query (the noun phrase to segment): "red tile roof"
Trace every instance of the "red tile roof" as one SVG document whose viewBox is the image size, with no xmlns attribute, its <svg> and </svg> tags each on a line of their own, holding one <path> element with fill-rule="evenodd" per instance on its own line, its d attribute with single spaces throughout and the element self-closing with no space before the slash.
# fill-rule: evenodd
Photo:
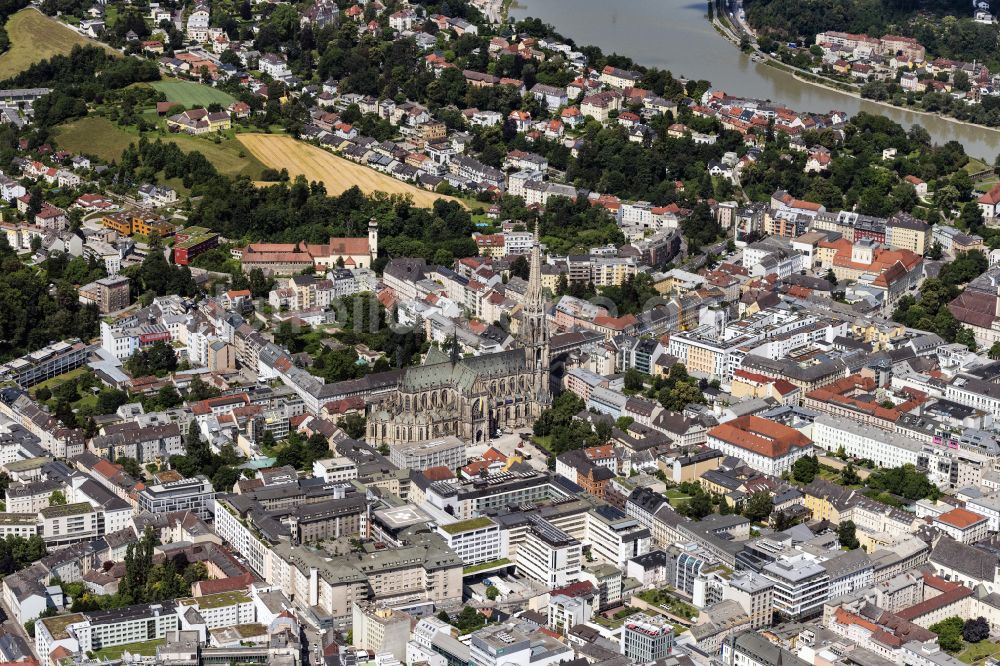
<svg viewBox="0 0 1000 666">
<path fill-rule="evenodd" d="M 936 520 L 943 523 L 963 530 L 987 519 L 980 514 L 968 510 L 960 507 L 957 507 L 940 515 Z"/>
<path fill-rule="evenodd" d="M 993 186 L 990 190 L 978 198 L 978 203 L 982 204 L 995 205 L 1000 203 L 1000 184 L 998 184 Z"/>
<path fill-rule="evenodd" d="M 751 415 L 738 418 L 715 427 L 708 431 L 708 436 L 761 455 L 771 458 L 782 457 L 794 448 L 809 446 L 812 442 L 804 435 L 791 427 Z"/>
<path fill-rule="evenodd" d="M 208 580 L 198 581 L 195 585 L 197 588 L 200 596 L 247 589 L 252 584 L 253 580 L 252 574 L 245 573 L 239 576 Z"/>
<path fill-rule="evenodd" d="M 963 586 L 960 586 L 945 592 L 897 613 L 902 619 L 912 621 L 937 610 L 945 608 L 960 601 L 965 598 L 974 594 L 972 590 Z"/>
</svg>

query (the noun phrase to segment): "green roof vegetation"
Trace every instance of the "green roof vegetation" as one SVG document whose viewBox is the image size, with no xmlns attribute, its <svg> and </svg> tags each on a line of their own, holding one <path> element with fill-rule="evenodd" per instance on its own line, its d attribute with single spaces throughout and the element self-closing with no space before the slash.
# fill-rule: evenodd
<svg viewBox="0 0 1000 666">
<path fill-rule="evenodd" d="M 5 465 L 8 472 L 14 472 L 25 471 L 41 467 L 52 461 L 52 458 L 48 456 L 42 456 L 38 457 L 14 461 Z"/>
<path fill-rule="evenodd" d="M 471 519 L 439 526 L 446 532 L 453 535 L 471 531 L 487 527 L 494 525 L 493 521 L 486 517 L 479 517 Z"/>
<path fill-rule="evenodd" d="M 507 558 L 500 558 L 500 559 L 488 562 L 481 563 L 463 568 L 463 574 L 466 575 L 473 574 L 482 571 L 505 566 L 512 564 L 511 560 Z"/>
<path fill-rule="evenodd" d="M 29 513 L 0 513 L 0 524 L 9 525 L 31 525 L 37 523 L 37 514 Z"/>
<path fill-rule="evenodd" d="M 202 227 L 190 227 L 177 232 L 189 235 L 185 240 L 179 242 L 175 242 L 174 249 L 186 249 L 200 244 L 218 235 Z"/>
<path fill-rule="evenodd" d="M 70 516 L 75 515 L 80 515 L 93 512 L 93 507 L 87 502 L 78 503 L 56 506 L 50 506 L 41 510 L 42 515 L 46 518 L 53 518 Z"/>
<path fill-rule="evenodd" d="M 240 603 L 250 603 L 251 599 L 246 592 L 237 590 L 237 591 L 226 592 L 198 597 L 196 599 L 200 609 L 209 609 L 220 608 Z"/>
<path fill-rule="evenodd" d="M 263 624 L 243 624 L 234 626 L 235 631 L 242 637 L 245 638 L 262 635 L 267 632 Z"/>
<path fill-rule="evenodd" d="M 65 639 L 69 637 L 67 630 L 68 626 L 74 623 L 84 621 L 84 616 L 78 612 L 73 614 L 51 617 L 40 620 L 48 630 L 54 640 Z"/>
<path fill-rule="evenodd" d="M 166 643 L 165 639 L 153 639 L 153 640 L 106 647 L 95 651 L 89 654 L 93 659 L 100 660 L 105 658 L 110 661 L 119 660 L 125 651 L 135 655 L 150 656 L 155 656 L 157 647 Z"/>
</svg>

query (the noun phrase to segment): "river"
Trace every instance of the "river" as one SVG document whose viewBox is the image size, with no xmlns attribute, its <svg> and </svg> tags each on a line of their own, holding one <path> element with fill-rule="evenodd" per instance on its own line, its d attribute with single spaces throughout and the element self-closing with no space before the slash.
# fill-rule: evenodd
<svg viewBox="0 0 1000 666">
<path fill-rule="evenodd" d="M 710 80 L 714 86 L 732 94 L 771 100 L 799 111 L 825 112 L 838 109 L 853 115 L 861 110 L 884 115 L 907 127 L 917 122 L 927 130 L 936 144 L 958 139 L 963 144 L 967 153 L 991 163 L 1000 151 L 1000 131 L 967 125 L 938 116 L 916 113 L 859 99 L 851 95 L 803 82 L 788 73 L 751 60 L 716 32 L 705 16 L 707 3 L 694 0 L 517 0 L 509 13 L 516 18 L 535 17 L 553 25 L 558 32 L 582 45 L 589 44 L 597 46 L 607 53 L 617 52 L 645 65 L 668 69 L 677 77 Z"/>
</svg>

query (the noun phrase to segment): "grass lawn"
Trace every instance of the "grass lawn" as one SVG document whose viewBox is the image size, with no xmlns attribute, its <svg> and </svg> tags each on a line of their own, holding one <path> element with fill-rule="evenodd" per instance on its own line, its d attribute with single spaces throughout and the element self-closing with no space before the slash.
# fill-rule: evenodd
<svg viewBox="0 0 1000 666">
<path fill-rule="evenodd" d="M 224 139 L 217 145 L 209 138 L 196 137 L 180 134 L 169 134 L 159 138 L 176 143 L 184 152 L 198 151 L 211 161 L 219 172 L 230 176 L 245 175 L 254 180 L 260 180 L 262 173 L 266 166 L 253 155 L 251 151 L 247 150 L 239 140 L 230 138 Z M 150 140 L 154 140 L 155 135 L 149 135 Z"/>
<path fill-rule="evenodd" d="M 977 173 L 990 168 L 985 162 L 976 158 L 970 158 L 969 162 L 962 168 L 969 174 Z"/>
<path fill-rule="evenodd" d="M 127 651 L 133 654 L 148 656 L 155 656 L 157 646 L 165 644 L 165 639 L 155 639 L 148 641 L 134 643 L 103 648 L 92 653 L 93 658 L 99 660 L 106 658 L 111 661 L 119 659 L 123 653 Z"/>
<path fill-rule="evenodd" d="M 32 8 L 26 8 L 12 15 L 6 23 L 6 30 L 11 41 L 11 48 L 0 56 L 0 79 L 6 79 L 15 75 L 26 69 L 31 65 L 56 55 L 67 55 L 75 45 L 102 45 L 97 42 L 80 35 L 64 25 Z M 117 52 L 105 46 L 108 51 L 117 54 Z"/>
<path fill-rule="evenodd" d="M 666 495 L 670 502 L 671 506 L 676 507 L 691 499 L 692 497 L 676 489 L 667 489 Z"/>
<path fill-rule="evenodd" d="M 1000 178 L 996 176 L 992 176 L 975 182 L 974 185 L 975 189 L 985 191 L 987 191 L 1000 182 Z"/>
<path fill-rule="evenodd" d="M 969 664 L 975 663 L 1000 652 L 1000 644 L 994 643 L 987 640 L 972 644 L 966 643 L 966 647 L 957 656 L 960 661 Z"/>
<path fill-rule="evenodd" d="M 56 127 L 55 140 L 60 148 L 73 153 L 86 153 L 91 154 L 107 162 L 119 160 L 123 152 L 130 144 L 138 142 L 138 136 L 120 127 L 104 117 L 96 116 L 88 116 Z"/>
<path fill-rule="evenodd" d="M 168 79 L 147 84 L 165 94 L 168 101 L 178 103 L 188 107 L 208 106 L 213 103 L 218 103 L 224 107 L 231 104 L 236 100 L 232 96 L 213 87 L 197 82 L 172 79 Z"/>
<path fill-rule="evenodd" d="M 616 619 L 608 618 L 601 614 L 595 614 L 592 621 L 604 627 L 612 630 L 616 630 L 624 625 L 624 619 Z"/>
<path fill-rule="evenodd" d="M 839 483 L 840 477 L 840 473 L 832 468 L 824 467 L 821 465 L 819 470 L 818 475 L 822 479 Z"/>
<path fill-rule="evenodd" d="M 90 372 L 89 368 L 84 366 L 58 376 L 51 378 L 32 387 L 30 391 L 34 396 L 40 388 L 45 388 L 52 391 L 60 385 L 77 378 Z M 97 396 L 89 389 L 78 391 L 80 398 L 71 403 L 72 410 L 78 410 L 93 411 L 97 403 Z M 54 411 L 57 401 L 53 398 L 46 402 L 50 409 Z"/>
<path fill-rule="evenodd" d="M 468 575 L 496 567 L 506 566 L 513 563 L 507 558 L 500 558 L 500 559 L 469 566 L 463 569 L 463 575 Z"/>
<path fill-rule="evenodd" d="M 30 390 L 32 394 L 36 393 L 40 388 L 46 388 L 51 391 L 56 387 L 66 382 L 77 378 L 90 371 L 85 365 L 63 374 L 53 377 L 33 386 Z"/>
<path fill-rule="evenodd" d="M 546 436 L 533 436 L 533 442 L 538 446 L 547 451 L 551 453 L 552 435 Z"/>
<path fill-rule="evenodd" d="M 60 148 L 73 152 L 93 154 L 105 161 L 119 160 L 122 152 L 130 143 L 138 142 L 139 134 L 134 127 L 124 128 L 101 116 L 89 116 L 61 125 L 56 129 L 56 141 Z M 265 167 L 258 159 L 235 138 L 224 138 L 218 145 L 210 138 L 168 133 L 149 132 L 145 134 L 150 141 L 160 140 L 177 144 L 185 152 L 199 151 L 211 162 L 219 172 L 227 176 L 246 175 L 255 180 L 259 180 Z"/>
</svg>

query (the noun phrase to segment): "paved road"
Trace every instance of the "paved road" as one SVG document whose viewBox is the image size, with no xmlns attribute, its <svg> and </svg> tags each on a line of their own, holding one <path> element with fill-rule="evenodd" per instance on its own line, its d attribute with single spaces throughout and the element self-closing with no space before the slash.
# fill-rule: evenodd
<svg viewBox="0 0 1000 666">
<path fill-rule="evenodd" d="M 498 23 L 502 22 L 502 0 L 473 0 L 472 4 L 478 8 L 491 23 Z"/>
</svg>

